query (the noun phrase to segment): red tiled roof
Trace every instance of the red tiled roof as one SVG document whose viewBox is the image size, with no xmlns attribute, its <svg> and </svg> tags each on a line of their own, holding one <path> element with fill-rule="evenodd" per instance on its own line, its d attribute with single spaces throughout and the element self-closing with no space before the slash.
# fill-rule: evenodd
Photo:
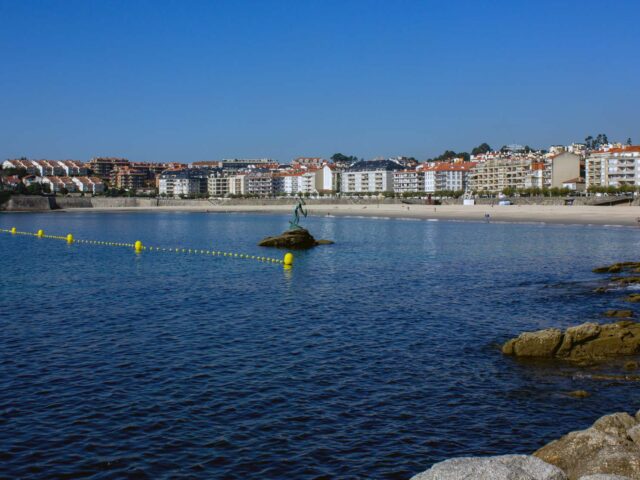
<svg viewBox="0 0 640 480">
<path fill-rule="evenodd" d="M 626 147 L 618 148 L 613 148 L 606 150 L 600 150 L 592 152 L 593 153 L 599 154 L 608 153 L 623 153 L 636 152 L 640 152 L 640 146 L 624 146 Z"/>
</svg>

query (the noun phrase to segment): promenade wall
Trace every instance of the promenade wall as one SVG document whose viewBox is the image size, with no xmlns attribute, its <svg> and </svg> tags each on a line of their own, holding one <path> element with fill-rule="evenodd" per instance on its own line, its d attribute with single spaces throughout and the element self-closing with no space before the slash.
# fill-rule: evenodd
<svg viewBox="0 0 640 480">
<path fill-rule="evenodd" d="M 14 195 L 6 202 L 0 206 L 0 210 L 11 211 L 45 211 L 59 209 L 90 208 L 102 209 L 123 208 L 180 207 L 205 209 L 211 206 L 263 206 L 292 205 L 296 201 L 291 198 L 215 199 L 185 199 L 118 197 L 65 197 L 59 196 L 53 197 L 18 195 Z M 304 199 L 308 205 L 389 205 L 406 203 L 411 204 L 427 204 L 427 200 L 419 199 L 377 198 L 364 198 L 346 197 L 337 198 Z M 514 197 L 509 200 L 516 205 L 537 205 L 560 206 L 567 204 L 567 199 L 560 197 Z M 606 199 L 602 197 L 576 197 L 571 199 L 573 205 L 596 205 Z M 477 205 L 497 205 L 499 200 L 495 198 L 479 198 L 475 200 Z M 461 205 L 464 200 L 460 199 L 444 199 L 441 204 L 448 205 Z M 640 205 L 640 198 L 632 200 L 631 205 Z"/>
</svg>

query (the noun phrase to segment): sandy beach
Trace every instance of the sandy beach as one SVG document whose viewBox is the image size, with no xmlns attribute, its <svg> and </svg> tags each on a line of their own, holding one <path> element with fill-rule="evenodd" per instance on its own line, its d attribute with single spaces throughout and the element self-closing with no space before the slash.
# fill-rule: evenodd
<svg viewBox="0 0 640 480">
<path fill-rule="evenodd" d="M 530 222 L 556 224 L 582 224 L 624 226 L 640 226 L 640 206 L 558 206 L 524 205 L 497 206 L 477 205 L 473 206 L 451 205 L 431 206 L 427 205 L 381 204 L 372 204 L 364 205 L 311 205 L 307 207 L 310 216 L 353 216 L 399 218 L 431 220 L 476 221 L 483 222 L 487 221 L 486 214 L 490 222 Z M 77 208 L 60 210 L 56 212 L 79 212 L 83 211 L 98 212 L 165 212 L 169 211 L 184 212 L 233 213 L 274 213 L 291 214 L 293 205 L 228 205 L 220 206 L 208 205 L 195 207 L 190 206 L 99 208 Z"/>
</svg>

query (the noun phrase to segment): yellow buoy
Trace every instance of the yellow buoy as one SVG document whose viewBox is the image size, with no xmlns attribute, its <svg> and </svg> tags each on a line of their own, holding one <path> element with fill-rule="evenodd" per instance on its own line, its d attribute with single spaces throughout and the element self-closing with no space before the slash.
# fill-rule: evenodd
<svg viewBox="0 0 640 480">
<path fill-rule="evenodd" d="M 16 234 L 17 232 L 17 231 L 16 227 L 12 227 L 10 231 L 11 231 L 11 234 Z"/>
<path fill-rule="evenodd" d="M 44 235 L 44 231 L 41 229 L 37 231 L 36 235 L 38 238 L 42 238 Z"/>
<path fill-rule="evenodd" d="M 68 234 L 66 238 L 66 240 L 68 244 L 72 244 L 74 241 L 73 235 L 72 234 Z"/>
<path fill-rule="evenodd" d="M 137 240 L 134 245 L 135 252 L 137 253 L 141 253 L 143 246 L 141 241 Z"/>
<path fill-rule="evenodd" d="M 285 267 L 286 266 L 291 266 L 293 263 L 293 254 L 289 252 L 284 255 L 284 259 L 283 259 Z"/>
</svg>

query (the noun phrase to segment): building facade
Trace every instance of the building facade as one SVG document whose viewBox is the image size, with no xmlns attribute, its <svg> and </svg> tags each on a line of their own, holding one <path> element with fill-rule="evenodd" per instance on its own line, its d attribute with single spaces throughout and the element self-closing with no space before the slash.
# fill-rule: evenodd
<svg viewBox="0 0 640 480">
<path fill-rule="evenodd" d="M 210 197 L 226 197 L 229 193 L 229 188 L 230 178 L 220 169 L 211 169 L 208 174 L 207 184 L 208 184 L 207 190 Z"/>
<path fill-rule="evenodd" d="M 363 161 L 357 162 L 342 173 L 341 178 L 341 192 L 349 194 L 352 193 L 375 193 L 392 192 L 394 188 L 394 172 L 403 168 L 398 163 L 387 160 L 374 160 L 372 161 Z"/>
<path fill-rule="evenodd" d="M 128 167 L 130 163 L 128 159 L 112 157 L 93 157 L 88 164 L 88 165 L 93 174 L 102 178 L 109 179 L 112 171 L 117 167 Z"/>
<path fill-rule="evenodd" d="M 467 189 L 470 177 L 476 164 L 473 162 L 460 162 L 456 163 L 440 162 L 428 166 L 423 169 L 423 191 L 427 193 L 432 193 L 446 191 L 463 191 Z"/>
<path fill-rule="evenodd" d="M 607 187 L 636 186 L 640 185 L 640 146 L 629 146 L 625 147 L 611 148 L 593 152 L 587 156 L 585 169 L 586 177 L 586 187 Z"/>
<path fill-rule="evenodd" d="M 424 192 L 425 190 L 424 182 L 425 178 L 424 173 L 420 171 L 408 169 L 404 169 L 402 170 L 397 170 L 393 172 L 393 189 L 395 193 L 411 193 Z"/>
<path fill-rule="evenodd" d="M 208 182 L 208 177 L 207 172 L 199 169 L 189 169 L 186 168 L 178 170 L 168 170 L 159 175 L 158 194 L 173 197 L 187 196 L 187 197 L 207 194 Z"/>
</svg>

